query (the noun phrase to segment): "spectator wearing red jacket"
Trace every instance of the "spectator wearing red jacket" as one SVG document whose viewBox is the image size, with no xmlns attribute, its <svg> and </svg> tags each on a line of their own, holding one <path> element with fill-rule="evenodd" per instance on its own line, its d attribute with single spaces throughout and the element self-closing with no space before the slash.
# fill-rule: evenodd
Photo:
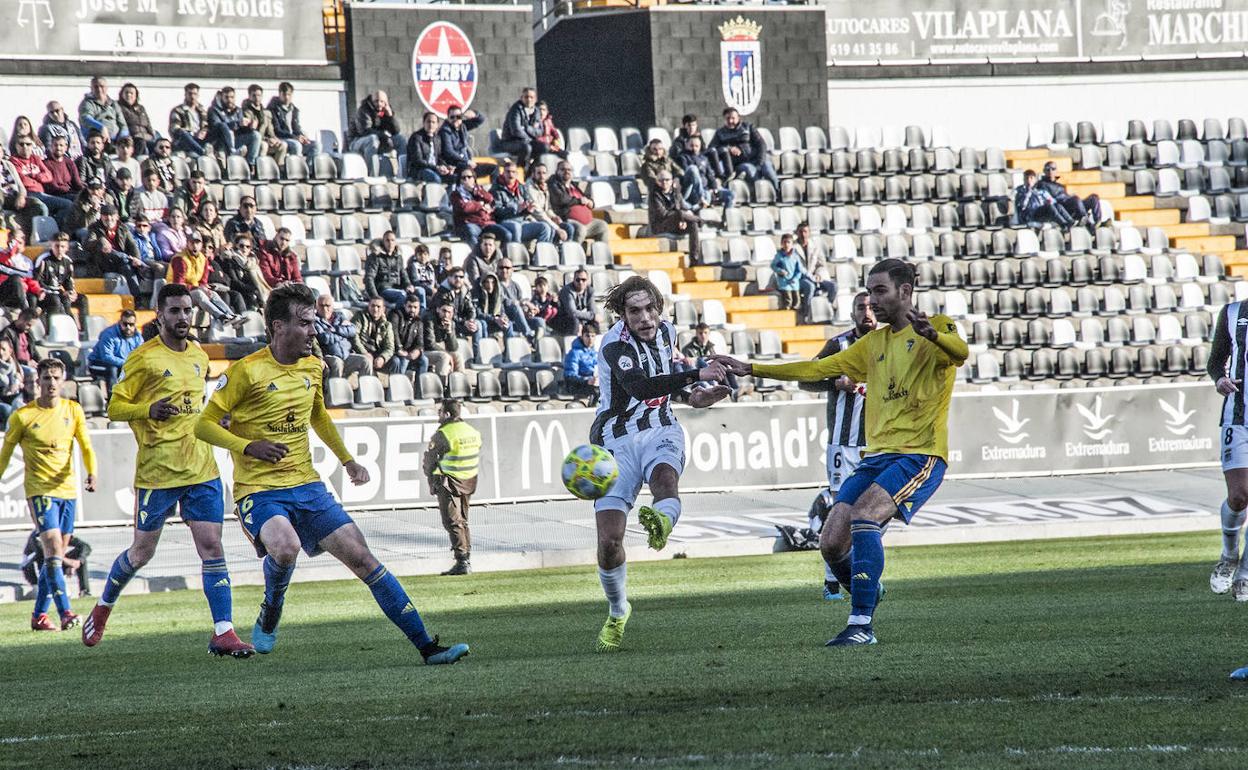
<svg viewBox="0 0 1248 770">
<path fill-rule="evenodd" d="M 15 147 L 16 153 L 11 160 L 29 196 L 43 203 L 47 208 L 50 215 L 58 221 L 58 225 L 65 213 L 73 205 L 73 199 L 48 194 L 45 189 L 45 185 L 53 182 L 53 177 L 43 160 L 34 154 L 35 142 L 33 137 L 26 136 L 18 140 Z"/>
<path fill-rule="evenodd" d="M 287 283 L 302 283 L 303 279 L 301 274 L 299 257 L 290 249 L 291 231 L 286 228 L 279 228 L 272 240 L 265 242 L 258 259 L 261 274 L 270 287 L 275 288 Z"/>
<path fill-rule="evenodd" d="M 33 275 L 33 263 L 24 255 L 25 240 L 20 230 L 14 230 L 10 232 L 8 247 L 0 250 L 0 305 L 7 308 L 34 312 L 43 292 L 42 288 Z"/>
<path fill-rule="evenodd" d="M 44 164 L 51 176 L 51 180 L 43 185 L 46 193 L 73 201 L 85 187 L 74 162 L 68 155 L 68 142 L 64 137 L 54 136 L 51 141 L 47 156 L 44 160 Z"/>
<path fill-rule="evenodd" d="M 494 200 L 492 194 L 478 183 L 473 169 L 467 168 L 458 172 L 458 183 L 452 188 L 451 196 L 454 231 L 471 246 L 475 248 L 483 232 L 487 230 L 495 233 L 499 240 L 505 243 L 510 237 L 508 230 L 495 222 L 494 215 Z"/>
</svg>

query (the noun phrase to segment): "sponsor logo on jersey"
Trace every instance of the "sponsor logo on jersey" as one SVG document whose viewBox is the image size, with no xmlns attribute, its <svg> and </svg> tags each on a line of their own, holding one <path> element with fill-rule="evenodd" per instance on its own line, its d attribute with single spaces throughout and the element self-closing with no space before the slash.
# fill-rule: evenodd
<svg viewBox="0 0 1248 770">
<path fill-rule="evenodd" d="M 214 391 L 219 391 L 225 388 L 227 384 L 228 380 L 228 375 L 222 374 L 219 378 L 215 387 Z"/>
<path fill-rule="evenodd" d="M 617 366 L 623 371 L 627 371 L 633 368 L 634 365 L 630 357 L 622 356 L 618 359 Z"/>
</svg>

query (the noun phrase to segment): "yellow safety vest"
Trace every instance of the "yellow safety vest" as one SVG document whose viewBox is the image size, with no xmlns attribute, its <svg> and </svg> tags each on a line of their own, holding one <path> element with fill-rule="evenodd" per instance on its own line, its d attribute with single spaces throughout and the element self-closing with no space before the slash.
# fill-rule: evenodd
<svg viewBox="0 0 1248 770">
<path fill-rule="evenodd" d="M 482 443 L 481 435 L 478 431 L 463 421 L 454 421 L 442 425 L 438 432 L 445 436 L 450 446 L 449 450 L 440 460 L 436 472 L 457 479 L 470 479 L 478 474 L 480 448 Z"/>
</svg>

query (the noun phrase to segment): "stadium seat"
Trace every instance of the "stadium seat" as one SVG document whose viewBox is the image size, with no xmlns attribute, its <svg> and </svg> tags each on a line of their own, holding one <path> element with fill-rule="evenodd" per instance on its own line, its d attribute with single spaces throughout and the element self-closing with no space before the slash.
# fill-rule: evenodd
<svg viewBox="0 0 1248 770">
<path fill-rule="evenodd" d="M 327 408 L 347 408 L 353 404 L 354 398 L 350 383 L 344 378 L 329 378 L 326 382 L 325 399 Z"/>
</svg>

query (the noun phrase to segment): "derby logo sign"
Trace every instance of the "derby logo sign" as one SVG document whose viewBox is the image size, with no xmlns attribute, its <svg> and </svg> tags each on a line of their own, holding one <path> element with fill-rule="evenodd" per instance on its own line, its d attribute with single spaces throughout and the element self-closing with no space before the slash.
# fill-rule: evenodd
<svg viewBox="0 0 1248 770">
<path fill-rule="evenodd" d="M 753 21 L 738 16 L 717 27 L 722 37 L 720 49 L 721 53 L 721 81 L 723 96 L 727 105 L 735 109 L 743 116 L 753 113 L 758 107 L 761 99 L 762 81 L 762 63 L 760 37 L 762 26 Z"/>
<path fill-rule="evenodd" d="M 450 106 L 467 108 L 475 96 L 478 84 L 477 58 L 469 37 L 456 25 L 442 20 L 427 25 L 417 38 L 412 55 L 412 71 L 417 93 L 427 109 L 444 119 Z"/>
</svg>

